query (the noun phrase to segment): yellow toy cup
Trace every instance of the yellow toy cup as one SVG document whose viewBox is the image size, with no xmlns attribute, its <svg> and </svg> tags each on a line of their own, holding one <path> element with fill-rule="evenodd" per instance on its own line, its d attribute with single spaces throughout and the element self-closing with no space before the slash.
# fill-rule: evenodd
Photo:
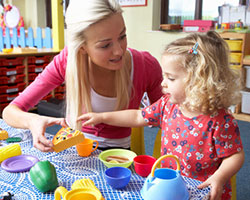
<svg viewBox="0 0 250 200">
<path fill-rule="evenodd" d="M 21 155 L 22 153 L 21 148 L 19 144 L 11 144 L 13 145 L 8 145 L 4 147 L 0 148 L 0 163 L 8 158 Z"/>
<path fill-rule="evenodd" d="M 85 138 L 85 140 L 83 142 L 76 145 L 77 153 L 78 151 L 79 156 L 83 157 L 87 157 L 88 156 L 97 149 L 98 145 L 99 145 L 98 141 Z M 93 149 L 93 144 L 96 143 L 96 145 Z"/>
<path fill-rule="evenodd" d="M 67 191 L 67 189 L 61 186 L 57 188 L 55 192 L 55 200 L 61 200 L 61 195 L 63 199 L 64 200 L 102 200 L 102 195 L 97 190 L 90 188 L 82 188 L 74 189 L 70 191 Z"/>
</svg>

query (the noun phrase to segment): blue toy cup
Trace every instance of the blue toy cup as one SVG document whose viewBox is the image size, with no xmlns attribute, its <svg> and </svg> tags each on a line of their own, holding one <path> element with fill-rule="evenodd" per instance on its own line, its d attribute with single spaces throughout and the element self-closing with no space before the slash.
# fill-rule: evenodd
<svg viewBox="0 0 250 200">
<path fill-rule="evenodd" d="M 161 200 L 188 200 L 189 198 L 189 193 L 184 180 L 183 179 L 180 173 L 180 165 L 179 161 L 177 157 L 172 155 L 165 155 L 161 157 L 154 163 L 154 164 L 152 168 L 151 173 L 147 178 L 145 182 L 141 191 L 141 194 L 144 199 L 145 200 L 150 200 L 154 199 Z M 177 163 L 177 170 L 169 169 L 165 168 L 159 169 L 155 169 L 158 164 L 159 164 L 161 160 L 166 159 L 164 158 L 171 157 L 175 159 Z"/>
<path fill-rule="evenodd" d="M 110 167 L 112 168 L 108 168 L 105 172 L 105 179 L 109 185 L 113 188 L 118 189 L 125 187 L 129 182 L 130 181 L 131 173 L 130 169 L 123 167 Z"/>
</svg>

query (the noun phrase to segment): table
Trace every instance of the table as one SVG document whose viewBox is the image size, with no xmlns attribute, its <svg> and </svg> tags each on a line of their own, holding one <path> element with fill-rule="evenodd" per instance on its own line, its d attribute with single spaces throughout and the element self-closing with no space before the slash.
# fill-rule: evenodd
<svg viewBox="0 0 250 200">
<path fill-rule="evenodd" d="M 129 183 L 125 188 L 117 190 L 111 188 L 106 182 L 104 177 L 104 173 L 107 168 L 98 158 L 98 156 L 101 151 L 97 150 L 88 157 L 81 157 L 78 155 L 75 147 L 69 148 L 59 153 L 51 152 L 45 153 L 40 151 L 33 147 L 32 142 L 32 137 L 29 130 L 20 129 L 16 129 L 7 125 L 1 118 L 0 121 L 0 127 L 8 132 L 10 137 L 21 137 L 23 141 L 19 143 L 22 150 L 22 154 L 33 155 L 39 158 L 40 161 L 48 160 L 54 165 L 56 169 L 59 186 L 63 186 L 68 190 L 70 190 L 72 184 L 79 179 L 88 178 L 94 181 L 95 185 L 100 191 L 106 200 L 122 199 L 129 200 L 141 200 L 140 190 L 142 189 L 145 179 L 136 174 L 133 166 L 130 166 L 132 173 L 131 179 Z M 0 192 L 11 192 L 14 196 L 14 200 L 49 200 L 54 199 L 54 192 L 41 193 L 33 184 L 28 173 L 30 172 L 12 173 L 7 172 L 0 168 Z M 201 182 L 185 177 L 183 177 L 186 183 L 192 200 L 201 200 L 208 199 L 209 187 L 202 190 L 198 190 L 196 187 Z M 46 133 L 46 138 L 52 139 L 54 136 Z M 2 142 L 4 147 L 8 143 Z"/>
</svg>

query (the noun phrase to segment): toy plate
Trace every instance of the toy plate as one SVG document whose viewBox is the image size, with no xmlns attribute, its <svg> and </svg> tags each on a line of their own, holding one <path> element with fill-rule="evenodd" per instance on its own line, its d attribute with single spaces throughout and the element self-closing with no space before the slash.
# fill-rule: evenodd
<svg viewBox="0 0 250 200">
<path fill-rule="evenodd" d="M 22 172 L 30 170 L 30 168 L 36 164 L 39 160 L 37 157 L 30 155 L 18 155 L 20 156 L 15 156 L 7 159 L 2 162 L 1 167 L 3 169 L 8 172 Z"/>
</svg>

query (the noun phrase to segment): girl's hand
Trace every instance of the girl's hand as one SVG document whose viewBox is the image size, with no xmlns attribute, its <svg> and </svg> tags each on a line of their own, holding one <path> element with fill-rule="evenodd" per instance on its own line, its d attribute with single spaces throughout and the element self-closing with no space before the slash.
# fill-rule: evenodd
<svg viewBox="0 0 250 200">
<path fill-rule="evenodd" d="M 210 177 L 204 182 L 197 187 L 200 189 L 210 186 L 211 188 L 210 196 L 210 200 L 221 200 L 221 196 L 223 191 L 223 185 L 218 179 L 217 180 L 215 176 L 212 176 Z"/>
<path fill-rule="evenodd" d="M 67 125 L 64 118 L 58 118 L 42 116 L 37 115 L 37 116 L 30 120 L 29 124 L 29 128 L 32 134 L 33 138 L 33 146 L 43 152 L 51 152 L 53 151 L 52 147 L 53 147 L 52 141 L 48 140 L 44 135 L 46 128 L 46 127 L 51 126 L 56 124 L 59 125 L 63 126 L 67 126 Z"/>
<path fill-rule="evenodd" d="M 101 113 L 93 113 L 92 112 L 84 114 L 79 117 L 78 117 L 77 121 L 86 121 L 83 124 L 83 126 L 94 125 L 98 124 L 103 122 L 103 118 Z"/>
</svg>

